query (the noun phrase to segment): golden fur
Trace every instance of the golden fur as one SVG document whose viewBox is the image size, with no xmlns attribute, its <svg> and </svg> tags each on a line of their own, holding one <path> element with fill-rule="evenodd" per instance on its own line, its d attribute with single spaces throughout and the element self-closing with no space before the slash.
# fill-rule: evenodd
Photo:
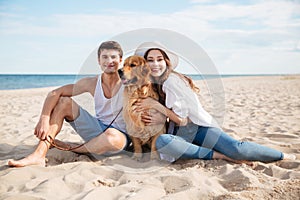
<svg viewBox="0 0 300 200">
<path fill-rule="evenodd" d="M 143 57 L 137 56 L 132 56 L 127 58 L 124 62 L 123 68 L 119 70 L 119 74 L 125 87 L 124 89 L 123 116 L 126 124 L 127 134 L 131 137 L 134 149 L 134 153 L 133 157 L 139 160 L 142 156 L 142 145 L 149 144 L 151 148 L 151 159 L 155 159 L 159 157 L 156 150 L 155 142 L 159 135 L 165 133 L 165 128 L 164 124 L 146 126 L 142 119 L 142 112 L 135 111 L 136 107 L 135 103 L 140 99 L 151 97 L 158 100 L 158 94 L 153 90 L 152 85 L 150 79 L 150 68 L 146 61 Z M 154 112 L 154 110 L 149 109 L 148 113 L 149 112 Z"/>
</svg>

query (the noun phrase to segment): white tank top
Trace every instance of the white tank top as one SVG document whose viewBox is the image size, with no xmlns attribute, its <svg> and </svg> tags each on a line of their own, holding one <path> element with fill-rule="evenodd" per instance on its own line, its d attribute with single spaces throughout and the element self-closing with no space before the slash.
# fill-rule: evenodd
<svg viewBox="0 0 300 200">
<path fill-rule="evenodd" d="M 104 124 L 109 125 L 123 107 L 123 95 L 124 87 L 122 84 L 118 92 L 111 98 L 110 99 L 106 98 L 103 92 L 101 77 L 102 74 L 99 74 L 95 90 L 94 97 L 95 108 L 96 118 L 102 122 Z M 126 132 L 126 126 L 124 120 L 123 121 L 122 110 L 121 112 L 116 119 L 112 125 L 119 130 Z"/>
</svg>

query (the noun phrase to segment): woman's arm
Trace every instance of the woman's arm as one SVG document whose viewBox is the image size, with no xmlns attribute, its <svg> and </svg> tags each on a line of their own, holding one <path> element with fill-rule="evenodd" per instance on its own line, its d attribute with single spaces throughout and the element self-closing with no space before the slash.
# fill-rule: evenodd
<svg viewBox="0 0 300 200">
<path fill-rule="evenodd" d="M 180 126 L 184 126 L 187 125 L 188 121 L 188 118 L 182 118 L 180 117 L 170 109 L 169 109 L 157 101 L 152 98 L 148 97 L 149 98 L 139 100 L 136 104 L 138 108 L 137 109 L 136 111 L 143 111 L 151 108 L 154 109 L 164 115 L 175 123 Z"/>
</svg>

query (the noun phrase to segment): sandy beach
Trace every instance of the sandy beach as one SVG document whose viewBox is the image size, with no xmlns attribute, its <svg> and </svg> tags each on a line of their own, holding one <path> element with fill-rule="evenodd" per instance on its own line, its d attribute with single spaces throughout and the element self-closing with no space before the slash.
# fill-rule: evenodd
<svg viewBox="0 0 300 200">
<path fill-rule="evenodd" d="M 49 88 L 0 91 L 0 195 L 0 199 L 107 199 L 143 199 L 147 200 L 170 199 L 174 200 L 193 199 L 287 199 L 295 200 L 300 198 L 300 75 L 283 76 L 238 77 L 221 79 L 225 93 L 224 105 L 219 113 L 222 122 L 221 126 L 228 133 L 235 138 L 246 141 L 251 141 L 274 148 L 278 150 L 296 155 L 296 160 L 290 160 L 267 163 L 256 162 L 254 168 L 244 164 L 236 164 L 220 160 L 181 160 L 171 164 L 165 162 L 151 161 L 139 162 L 132 160 L 129 156 L 122 154 L 109 157 L 81 155 L 52 148 L 47 155 L 47 167 L 31 166 L 20 168 L 10 168 L 6 165 L 9 159 L 20 159 L 31 153 L 38 141 L 32 132 L 39 118 L 43 102 L 48 92 L 54 88 Z M 83 142 L 80 138 L 66 122 L 58 138 L 64 141 L 77 142 Z M 196 81 L 201 90 L 200 100 L 208 111 L 212 109 L 210 93 L 204 81 Z M 75 99 L 93 114 L 93 108 L 90 96 L 84 95 Z"/>
</svg>

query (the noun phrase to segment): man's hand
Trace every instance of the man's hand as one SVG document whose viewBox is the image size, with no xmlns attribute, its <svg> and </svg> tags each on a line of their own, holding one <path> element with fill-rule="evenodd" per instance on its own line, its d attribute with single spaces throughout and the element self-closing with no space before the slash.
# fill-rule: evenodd
<svg viewBox="0 0 300 200">
<path fill-rule="evenodd" d="M 35 128 L 34 133 L 38 139 L 39 138 L 41 140 L 45 140 L 48 135 L 48 134 L 50 127 L 50 122 L 49 124 L 50 117 L 48 116 L 41 116 L 41 117 L 38 123 Z"/>
</svg>

